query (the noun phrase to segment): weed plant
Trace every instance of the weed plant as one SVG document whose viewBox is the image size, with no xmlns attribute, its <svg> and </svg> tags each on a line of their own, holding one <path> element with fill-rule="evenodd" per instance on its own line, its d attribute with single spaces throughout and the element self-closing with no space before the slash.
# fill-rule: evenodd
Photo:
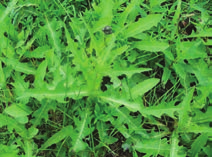
<svg viewBox="0 0 212 157">
<path fill-rule="evenodd" d="M 212 48 L 212 8 L 212 1 L 207 0 L 58 0 L 1 0 L 0 9 L 0 157 L 137 157 L 199 157 L 212 156 Z"/>
</svg>

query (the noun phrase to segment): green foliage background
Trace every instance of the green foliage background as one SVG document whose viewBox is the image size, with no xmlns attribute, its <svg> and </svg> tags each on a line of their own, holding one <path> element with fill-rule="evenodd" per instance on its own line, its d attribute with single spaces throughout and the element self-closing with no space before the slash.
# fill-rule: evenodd
<svg viewBox="0 0 212 157">
<path fill-rule="evenodd" d="M 185 157 L 212 156 L 212 70 L 211 50 L 212 42 L 212 4 L 210 0 L 93 0 L 55 0 L 51 1 L 45 0 L 2 0 L 0 6 L 0 143 L 0 157 L 12 157 L 21 156 L 25 157 L 49 156 L 53 157 L 70 156 L 126 156 L 138 157 L 143 156 Z M 107 34 L 102 30 L 107 26 L 111 26 L 112 32 Z"/>
</svg>

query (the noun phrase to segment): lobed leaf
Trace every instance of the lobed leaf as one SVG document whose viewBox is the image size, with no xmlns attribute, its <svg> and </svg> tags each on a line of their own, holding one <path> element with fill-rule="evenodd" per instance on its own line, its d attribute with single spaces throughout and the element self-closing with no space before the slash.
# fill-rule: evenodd
<svg viewBox="0 0 212 157">
<path fill-rule="evenodd" d="M 175 112 L 179 112 L 183 109 L 182 108 L 178 106 L 174 106 L 174 105 L 176 101 L 171 102 L 167 103 L 163 102 L 156 106 L 153 106 L 142 108 L 142 114 L 147 115 L 153 115 L 159 118 L 161 118 L 162 114 L 163 116 L 164 114 L 169 116 L 173 118 L 174 119 L 176 119 L 175 114 Z"/>
<path fill-rule="evenodd" d="M 5 126 L 7 126 L 8 129 L 11 133 L 13 130 L 14 129 L 21 137 L 26 138 L 28 137 L 28 132 L 24 125 L 23 125 L 19 123 L 14 119 L 10 117 L 6 116 L 2 114 L 0 114 L 0 127 Z"/>
<path fill-rule="evenodd" d="M 78 152 L 86 149 L 88 145 L 83 141 L 83 137 L 84 138 L 94 131 L 94 128 L 92 127 L 90 127 L 91 120 L 90 113 L 91 115 L 90 111 L 86 110 L 88 111 L 81 111 L 81 113 L 80 118 L 74 117 L 74 121 L 76 126 L 75 130 L 73 131 L 71 135 L 72 141 L 72 146 L 69 150 L 69 151 Z"/>
<path fill-rule="evenodd" d="M 191 88 L 186 95 L 183 100 L 181 104 L 180 103 L 181 111 L 180 113 L 179 111 L 179 116 L 178 131 L 180 131 L 188 128 L 189 126 L 190 128 L 190 121 L 191 119 L 188 114 L 189 114 L 190 111 L 191 113 L 191 101 L 193 96 L 194 88 Z"/>
<path fill-rule="evenodd" d="M 141 105 L 138 103 L 129 101 L 124 98 L 119 98 L 109 95 L 111 96 L 99 96 L 102 100 L 108 102 L 111 106 L 116 107 L 123 105 L 128 109 L 133 112 L 140 111 L 141 111 Z"/>
<path fill-rule="evenodd" d="M 40 124 L 41 124 L 41 120 L 44 119 L 46 121 L 48 120 L 49 116 L 49 110 L 55 110 L 56 108 L 56 103 L 52 101 L 43 100 L 42 102 L 41 100 L 41 105 L 39 109 L 34 112 L 32 116 L 35 118 L 32 120 L 31 121 L 34 127 L 35 127 Z"/>
<path fill-rule="evenodd" d="M 91 93 L 84 87 L 86 86 L 79 87 L 81 86 L 75 87 L 74 86 L 68 89 L 66 88 L 65 83 L 63 80 L 62 83 L 55 88 L 47 87 L 47 85 L 44 85 L 44 86 L 40 88 L 30 89 L 26 89 L 21 93 L 19 94 L 18 92 L 17 95 L 19 97 L 15 98 L 18 100 L 27 99 L 31 97 L 35 98 L 39 100 L 41 100 L 45 98 L 50 98 L 48 99 L 56 100 L 60 102 L 64 102 L 64 98 L 67 97 L 73 98 L 74 99 L 78 99 L 83 97 L 84 96 L 89 96 Z M 94 90 L 93 92 L 95 92 Z"/>
</svg>

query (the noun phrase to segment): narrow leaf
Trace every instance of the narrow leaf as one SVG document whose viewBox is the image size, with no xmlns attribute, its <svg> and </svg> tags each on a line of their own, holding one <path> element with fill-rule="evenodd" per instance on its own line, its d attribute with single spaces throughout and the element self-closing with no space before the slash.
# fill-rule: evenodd
<svg viewBox="0 0 212 157">
<path fill-rule="evenodd" d="M 187 93 L 186 94 L 186 95 L 181 104 L 180 103 L 181 111 L 179 113 L 179 122 L 178 127 L 179 131 L 182 130 L 184 130 L 188 128 L 189 126 L 190 128 L 190 121 L 191 119 L 188 114 L 189 114 L 190 111 L 191 113 L 191 101 L 193 96 L 194 88 L 193 88 Z"/>
<path fill-rule="evenodd" d="M 9 4 L 5 10 L 5 11 L 0 13 L 0 24 L 2 24 L 2 23 L 7 16 L 12 10 L 12 8 L 13 10 L 15 6 L 18 1 L 19 0 L 12 0 Z"/>
<path fill-rule="evenodd" d="M 47 62 L 45 59 L 39 66 L 37 70 L 35 75 L 35 79 L 34 83 L 35 87 L 41 87 L 43 85 L 44 79 L 46 72 L 47 66 Z"/>
<path fill-rule="evenodd" d="M 1 60 L 0 62 L 0 90 L 4 85 L 5 87 L 6 80 L 2 66 Z"/>
</svg>

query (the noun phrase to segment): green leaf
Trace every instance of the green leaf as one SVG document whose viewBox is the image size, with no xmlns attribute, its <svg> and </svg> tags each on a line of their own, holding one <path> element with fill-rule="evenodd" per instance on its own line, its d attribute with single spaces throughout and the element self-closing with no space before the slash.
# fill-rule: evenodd
<svg viewBox="0 0 212 157">
<path fill-rule="evenodd" d="M 173 64 L 173 66 L 177 74 L 184 80 L 186 79 L 187 73 L 187 66 L 186 65 L 183 61 L 179 62 L 181 61 L 178 62 Z"/>
<path fill-rule="evenodd" d="M 14 128 L 16 132 L 21 136 L 25 138 L 29 137 L 28 136 L 28 132 L 25 128 L 25 126 L 19 123 L 14 119 L 10 117 L 6 116 L 2 114 L 0 114 L 0 127 L 4 126 L 8 126 L 7 127 L 10 132 L 12 132 Z"/>
<path fill-rule="evenodd" d="M 114 50 L 111 49 L 115 46 L 115 39 L 112 41 L 111 41 L 110 45 L 106 47 L 106 48 L 103 52 L 100 60 L 100 64 L 106 64 L 110 65 L 116 58 L 117 57 L 123 53 L 128 49 L 128 46 L 123 46 Z"/>
<path fill-rule="evenodd" d="M 35 87 L 40 88 L 38 87 L 42 87 L 44 84 L 44 78 L 46 73 L 47 67 L 47 62 L 45 59 L 39 66 L 36 71 L 34 83 Z"/>
<path fill-rule="evenodd" d="M 191 157 L 196 157 L 197 154 L 198 156 L 198 154 L 203 147 L 205 146 L 208 139 L 208 138 L 207 134 L 204 133 L 202 134 L 196 138 L 196 139 L 191 146 L 191 151 L 190 149 L 191 153 Z"/>
<path fill-rule="evenodd" d="M 139 103 L 133 102 L 126 100 L 126 98 L 116 97 L 110 95 L 106 96 L 106 95 L 104 96 L 99 96 L 102 100 L 108 102 L 111 106 L 116 107 L 123 105 L 128 109 L 133 112 L 140 111 L 141 111 L 141 105 Z"/>
<path fill-rule="evenodd" d="M 24 146 L 23 146 L 25 154 L 25 157 L 35 157 L 37 156 L 33 155 L 35 150 L 35 144 L 33 140 L 31 138 L 30 140 L 28 139 L 26 140 L 24 140 Z"/>
<path fill-rule="evenodd" d="M 203 112 L 198 109 L 199 110 L 195 110 L 195 114 L 196 116 L 192 118 L 192 122 L 196 124 L 206 123 L 211 122 L 212 116 L 211 112 L 212 114 L 212 106 L 209 106 L 206 112 Z"/>
<path fill-rule="evenodd" d="M 205 52 L 205 47 L 202 41 L 200 39 L 199 41 L 187 42 L 189 41 L 185 42 L 181 42 L 179 43 L 180 51 L 177 51 L 177 54 L 178 58 L 183 59 L 181 60 L 188 59 L 203 58 L 207 57 L 206 50 Z"/>
<path fill-rule="evenodd" d="M 43 149 L 45 149 L 54 144 L 56 144 L 65 138 L 71 136 L 73 131 L 73 126 L 69 125 L 63 128 L 59 131 L 50 137 L 41 147 Z"/>
<path fill-rule="evenodd" d="M 200 59 L 202 60 L 189 60 L 189 65 L 190 63 L 192 68 L 190 72 L 194 74 L 196 75 L 194 76 L 196 76 L 199 83 L 199 86 L 207 87 L 207 90 L 210 91 L 212 91 L 209 89 L 212 89 L 212 81 L 211 77 L 212 77 L 211 69 L 209 69 L 208 64 L 203 60 L 205 59 Z"/>
<path fill-rule="evenodd" d="M 151 29 L 151 27 L 156 26 L 157 26 L 157 25 L 160 21 L 162 17 L 162 15 L 158 14 L 151 14 L 143 18 L 139 19 L 139 21 L 137 22 L 135 22 L 129 25 L 127 29 L 125 31 L 124 37 L 126 38 L 135 36 L 136 35 L 143 32 L 143 31 Z"/>
<path fill-rule="evenodd" d="M 2 53 L 7 57 L 12 57 L 14 54 L 14 46 L 11 46 L 10 43 L 11 43 L 10 39 L 16 40 L 15 39 L 17 32 L 16 32 L 14 27 L 11 22 L 12 21 L 9 17 L 9 15 L 15 7 L 18 0 L 13 0 L 9 2 L 6 8 L 1 4 L 0 5 L 0 27 L 1 25 L 0 34 L 0 56 Z M 11 38 L 5 37 L 5 32 L 9 37 Z"/>
<path fill-rule="evenodd" d="M 138 97 L 138 96 L 142 96 L 147 92 L 158 84 L 160 80 L 155 78 L 151 78 L 146 80 L 145 80 L 142 82 L 141 82 L 133 87 L 131 90 L 131 94 L 134 99 Z"/>
<path fill-rule="evenodd" d="M 139 49 L 140 50 L 148 51 L 153 52 L 157 52 L 166 50 L 169 46 L 169 44 L 165 42 L 155 41 L 151 41 L 151 40 L 149 41 L 143 41 L 135 42 L 134 47 Z"/>
<path fill-rule="evenodd" d="M 45 16 L 45 18 L 47 25 L 43 28 L 45 28 L 43 31 L 48 34 L 51 46 L 54 48 L 55 48 L 56 53 L 59 58 L 61 55 L 61 47 L 59 36 L 61 35 L 57 32 L 59 32 L 58 29 L 60 29 L 62 25 L 61 25 L 60 21 L 58 21 L 55 19 L 54 19 L 51 21 L 49 21 L 48 17 Z"/>
<path fill-rule="evenodd" d="M 164 86 L 165 86 L 170 77 L 171 73 L 171 71 L 168 67 L 164 67 L 162 78 L 162 82 Z"/>
<path fill-rule="evenodd" d="M 183 146 L 179 146 L 179 139 L 178 134 L 175 130 L 172 134 L 171 139 L 171 146 L 170 153 L 170 157 L 186 157 L 186 153 L 187 152 L 183 151 Z"/>
<path fill-rule="evenodd" d="M 97 21 L 93 24 L 94 28 L 93 26 L 92 31 L 94 34 L 96 31 L 103 30 L 101 29 L 108 25 L 110 26 L 112 22 L 113 16 L 113 11 L 114 1 L 112 0 L 108 0 L 106 1 L 101 1 L 101 2 L 96 9 L 98 9 L 97 12 L 99 12 L 99 16 L 100 16 L 98 21 Z"/>
<path fill-rule="evenodd" d="M 150 6 L 151 8 L 155 6 L 159 5 L 165 1 L 167 0 L 150 0 Z"/>
<path fill-rule="evenodd" d="M 180 105 L 181 109 L 180 113 L 179 111 L 179 116 L 178 131 L 181 131 L 187 129 L 189 126 L 190 128 L 190 124 L 191 118 L 189 117 L 189 113 L 191 112 L 191 102 L 193 95 L 194 89 L 196 88 L 191 88 L 186 95 Z"/>
<path fill-rule="evenodd" d="M 0 80 L 0 89 L 4 87 L 6 82 L 6 80 L 2 66 L 1 60 L 0 62 L 0 77 L 1 75 Z"/>
<path fill-rule="evenodd" d="M 174 57 L 170 49 L 170 46 L 169 48 L 163 51 L 163 52 L 168 59 L 172 61 L 174 60 Z"/>
<path fill-rule="evenodd" d="M 159 118 L 161 118 L 162 114 L 163 116 L 164 114 L 169 116 L 173 118 L 173 119 L 177 119 L 176 118 L 174 115 L 175 112 L 180 112 L 182 108 L 178 106 L 174 106 L 174 105 L 176 101 L 177 100 L 170 102 L 169 103 L 163 102 L 162 101 L 159 105 L 155 106 L 146 107 L 142 108 L 141 113 L 145 115 L 153 115 Z"/>
<path fill-rule="evenodd" d="M 48 120 L 49 116 L 48 112 L 50 111 L 48 110 L 55 110 L 56 108 L 56 103 L 52 101 L 43 100 L 42 102 L 41 100 L 41 107 L 33 113 L 33 115 L 34 119 L 30 121 L 32 122 L 34 127 L 38 126 L 37 125 L 41 124 L 41 120 L 44 119 L 46 121 Z"/>
<path fill-rule="evenodd" d="M 29 82 L 25 82 L 24 80 L 25 76 L 23 74 L 21 77 L 20 73 L 15 73 L 15 74 L 14 78 L 15 82 L 11 84 L 14 86 L 14 92 L 16 95 L 17 96 L 24 94 L 25 90 L 27 90 L 29 86 Z M 28 98 L 25 97 L 25 99 L 21 99 L 26 103 L 28 102 Z"/>
<path fill-rule="evenodd" d="M 93 132 L 94 128 L 93 127 L 89 127 L 91 122 L 91 118 L 90 113 L 91 115 L 90 111 L 86 110 L 88 111 L 81 111 L 81 115 L 80 118 L 74 117 L 74 120 L 76 127 L 72 133 L 71 132 L 72 143 L 72 147 L 68 150 L 74 152 L 78 152 L 84 150 L 88 147 L 87 143 L 85 143 L 82 139 L 89 135 L 89 134 Z"/>
<path fill-rule="evenodd" d="M 142 129 L 141 122 L 141 116 L 134 117 L 130 115 L 130 111 L 126 108 L 125 107 L 121 107 L 117 108 L 111 107 L 111 109 L 113 109 L 112 115 L 118 118 L 111 122 L 117 129 L 118 130 L 122 133 L 125 138 L 128 138 L 135 133 L 136 134 L 140 135 L 144 138 L 149 138 L 149 136 L 143 128 Z M 126 124 L 128 126 L 127 129 L 124 125 Z"/>
<path fill-rule="evenodd" d="M 136 9 L 135 8 L 138 4 L 139 6 L 139 1 L 137 0 L 132 0 L 130 4 L 129 2 L 129 5 L 125 8 L 124 12 L 122 12 L 119 18 L 118 23 L 119 26 L 124 26 L 124 25 L 127 21 L 127 17 L 129 16 L 131 12 L 134 12 L 132 11 Z"/>
<path fill-rule="evenodd" d="M 156 139 L 153 139 L 149 140 L 143 140 L 139 142 L 138 142 L 132 147 L 136 150 L 142 153 L 146 153 L 146 155 L 150 156 L 154 155 L 152 156 L 157 156 L 159 154 L 163 156 L 169 156 L 170 146 L 167 142 L 169 142 L 165 139 L 160 140 Z"/>
<path fill-rule="evenodd" d="M 37 48 L 32 51 L 28 51 L 25 53 L 24 54 L 25 57 L 32 58 L 44 58 L 46 54 L 50 51 L 52 51 L 54 50 L 49 47 L 50 46 L 44 45 L 46 46 L 41 46 Z"/>
<path fill-rule="evenodd" d="M 18 100 L 27 99 L 31 97 L 33 97 L 39 100 L 41 100 L 45 98 L 50 98 L 48 99 L 56 100 L 60 102 L 64 102 L 64 98 L 67 97 L 73 98 L 74 99 L 78 99 L 83 97 L 84 96 L 88 96 L 92 94 L 91 92 L 87 90 L 85 86 L 81 86 L 75 87 L 74 86 L 68 89 L 67 89 L 65 85 L 65 81 L 62 81 L 56 88 L 46 87 L 48 85 L 45 85 L 41 88 L 29 89 L 25 89 L 25 91 L 20 94 L 18 92 L 17 95 L 19 97 L 15 98 Z M 95 94 L 95 91 L 92 92 Z"/>
<path fill-rule="evenodd" d="M 32 112 L 30 108 L 27 106 L 23 104 L 12 104 L 12 105 L 8 107 L 3 111 L 6 113 L 11 116 L 15 117 L 16 118 L 20 117 L 24 117 L 28 115 Z"/>
<path fill-rule="evenodd" d="M 67 40 L 68 45 L 67 48 L 68 51 L 71 51 L 74 57 L 73 63 L 77 65 L 78 65 L 83 68 L 83 66 L 86 66 L 86 68 L 89 63 L 88 62 L 88 58 L 84 50 L 84 49 L 78 47 L 81 47 L 81 44 L 80 46 L 76 43 L 74 41 L 71 37 L 71 34 L 70 34 L 68 29 L 65 26 L 64 29 L 65 27 L 65 32 Z"/>
<path fill-rule="evenodd" d="M 212 37 L 212 28 L 208 28 L 204 30 L 199 32 L 200 33 L 193 33 L 185 38 L 201 37 Z"/>
<path fill-rule="evenodd" d="M 17 147 L 19 146 L 15 145 L 8 145 L 10 146 L 6 145 L 0 144 L 0 157 L 17 157 L 20 155 L 17 155 L 19 151 Z"/>
<path fill-rule="evenodd" d="M 0 12 L 0 22 L 1 26 L 2 24 L 4 21 L 4 20 L 12 10 L 13 10 L 15 6 L 18 1 L 19 0 L 12 0 L 8 5 L 4 12 Z"/>
<path fill-rule="evenodd" d="M 4 58 L 0 57 L 0 60 L 6 64 L 8 66 L 12 66 L 12 68 L 19 72 L 22 72 L 26 74 L 35 74 L 35 70 L 36 71 L 29 63 L 21 63 L 18 59 L 12 58 Z"/>
<path fill-rule="evenodd" d="M 185 130 L 186 129 L 182 130 L 182 132 L 186 132 L 185 131 L 189 133 L 197 133 L 195 134 L 202 133 L 206 133 L 211 136 L 212 136 L 212 128 L 211 128 L 207 125 L 203 125 L 201 126 L 191 123 L 189 127 Z"/>
<path fill-rule="evenodd" d="M 36 134 L 40 131 L 38 129 L 34 127 L 30 127 L 28 130 L 28 139 L 32 139 L 35 135 L 38 135 Z"/>
<path fill-rule="evenodd" d="M 97 123 L 97 128 L 100 140 L 101 140 L 101 143 L 98 145 L 101 146 L 112 144 L 118 141 L 118 139 L 109 135 L 108 136 L 107 130 L 109 130 L 110 125 L 107 124 L 103 122 L 99 121 Z"/>
<path fill-rule="evenodd" d="M 108 75 L 113 77 L 116 76 L 116 77 L 121 75 L 124 74 L 129 78 L 131 78 L 133 74 L 144 72 L 152 70 L 151 68 L 140 68 L 130 67 L 126 68 L 114 67 L 113 69 L 109 69 L 109 70 L 104 72 L 103 70 L 103 74 L 105 75 Z"/>
</svg>

